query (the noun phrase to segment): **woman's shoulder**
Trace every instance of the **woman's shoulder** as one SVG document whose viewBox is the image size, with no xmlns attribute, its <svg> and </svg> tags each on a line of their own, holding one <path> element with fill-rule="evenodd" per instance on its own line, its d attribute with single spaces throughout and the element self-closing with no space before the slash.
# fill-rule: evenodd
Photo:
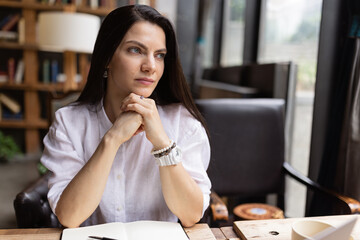
<svg viewBox="0 0 360 240">
<path fill-rule="evenodd" d="M 177 104 L 171 104 L 159 107 L 159 113 L 164 125 L 167 125 L 172 127 L 173 128 L 177 128 L 181 129 L 182 132 L 192 132 L 196 130 L 197 129 L 202 128 L 202 124 L 194 117 L 184 105 L 180 103 L 175 103 Z"/>
<path fill-rule="evenodd" d="M 55 115 L 68 116 L 73 116 L 71 115 L 80 116 L 89 114 L 91 107 L 89 107 L 89 105 L 78 104 L 76 103 L 71 103 L 56 110 Z"/>
<path fill-rule="evenodd" d="M 177 118 L 181 118 L 182 120 L 193 121 L 197 121 L 184 105 L 180 103 L 176 103 L 167 105 L 161 106 L 159 106 L 160 110 L 159 111 L 163 112 L 163 115 L 169 118 L 173 118 L 171 119 Z"/>
<path fill-rule="evenodd" d="M 73 103 L 68 105 L 67 105 L 58 109 L 55 113 L 55 116 L 54 121 L 57 122 L 70 123 L 73 125 L 77 123 L 84 124 L 86 120 L 87 121 L 91 119 L 95 112 L 96 115 L 96 107 L 87 105 L 82 105 Z"/>
</svg>

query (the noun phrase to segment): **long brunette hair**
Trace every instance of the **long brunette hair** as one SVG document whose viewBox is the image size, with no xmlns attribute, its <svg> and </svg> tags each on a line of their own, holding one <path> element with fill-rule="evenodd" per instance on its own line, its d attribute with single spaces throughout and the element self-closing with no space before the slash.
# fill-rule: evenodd
<svg viewBox="0 0 360 240">
<path fill-rule="evenodd" d="M 114 53 L 125 35 L 134 23 L 141 21 L 147 21 L 157 25 L 162 28 L 165 34 L 167 53 L 165 57 L 165 63 L 164 72 L 158 84 L 150 98 L 154 99 L 157 104 L 162 105 L 166 105 L 174 103 L 182 103 L 190 113 L 206 127 L 204 119 L 197 108 L 191 95 L 190 90 L 184 75 L 179 59 L 177 42 L 174 30 L 169 20 L 154 9 L 145 5 L 128 5 L 114 10 L 106 16 L 101 26 L 96 40 L 92 57 L 90 69 L 86 85 L 75 103 L 80 104 L 97 104 L 104 96 L 106 92 L 107 80 L 103 75 Z"/>
</svg>

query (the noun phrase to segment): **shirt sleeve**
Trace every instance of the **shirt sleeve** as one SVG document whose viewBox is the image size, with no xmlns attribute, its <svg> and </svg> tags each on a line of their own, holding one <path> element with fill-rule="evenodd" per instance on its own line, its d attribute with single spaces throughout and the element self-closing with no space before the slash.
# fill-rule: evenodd
<svg viewBox="0 0 360 240">
<path fill-rule="evenodd" d="M 205 130 L 199 122 L 195 122 L 198 124 L 195 124 L 196 128 L 191 131 L 185 132 L 183 136 L 179 136 L 178 143 L 177 143 L 180 148 L 182 152 L 182 162 L 184 167 L 200 188 L 203 193 L 203 214 L 209 205 L 210 199 L 210 195 L 211 183 L 206 171 L 209 165 L 210 157 L 210 146 L 208 137 Z"/>
<path fill-rule="evenodd" d="M 66 128 L 61 115 L 57 112 L 53 123 L 44 139 L 44 151 L 41 159 L 41 163 L 53 173 L 48 182 L 49 189 L 48 196 L 48 200 L 51 208 L 54 213 L 58 202 L 63 191 L 69 183 L 85 164 L 83 159 L 79 157 L 67 133 L 72 130 Z"/>
</svg>

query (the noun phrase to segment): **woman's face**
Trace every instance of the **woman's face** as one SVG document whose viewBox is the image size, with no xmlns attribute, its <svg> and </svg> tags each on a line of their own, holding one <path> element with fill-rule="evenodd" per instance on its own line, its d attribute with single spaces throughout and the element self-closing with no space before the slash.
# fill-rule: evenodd
<svg viewBox="0 0 360 240">
<path fill-rule="evenodd" d="M 166 53 L 166 41 L 165 34 L 162 28 L 155 24 L 145 21 L 139 21 L 132 26 L 125 35 L 114 54 L 108 66 L 108 79 L 107 94 L 111 94 L 111 97 L 116 97 L 122 99 L 131 93 L 133 93 L 147 97 L 151 95 L 158 83 L 164 71 L 164 60 Z"/>
</svg>

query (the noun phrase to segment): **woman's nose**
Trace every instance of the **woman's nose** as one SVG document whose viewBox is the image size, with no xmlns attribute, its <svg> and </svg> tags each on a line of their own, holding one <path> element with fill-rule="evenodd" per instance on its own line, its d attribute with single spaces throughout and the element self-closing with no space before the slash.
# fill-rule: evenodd
<svg viewBox="0 0 360 240">
<path fill-rule="evenodd" d="M 148 56 L 147 58 L 146 56 L 146 60 L 145 58 L 143 64 L 142 62 L 141 70 L 145 72 L 150 72 L 152 73 L 155 69 L 156 68 L 155 63 L 155 58 L 152 56 Z"/>
</svg>

